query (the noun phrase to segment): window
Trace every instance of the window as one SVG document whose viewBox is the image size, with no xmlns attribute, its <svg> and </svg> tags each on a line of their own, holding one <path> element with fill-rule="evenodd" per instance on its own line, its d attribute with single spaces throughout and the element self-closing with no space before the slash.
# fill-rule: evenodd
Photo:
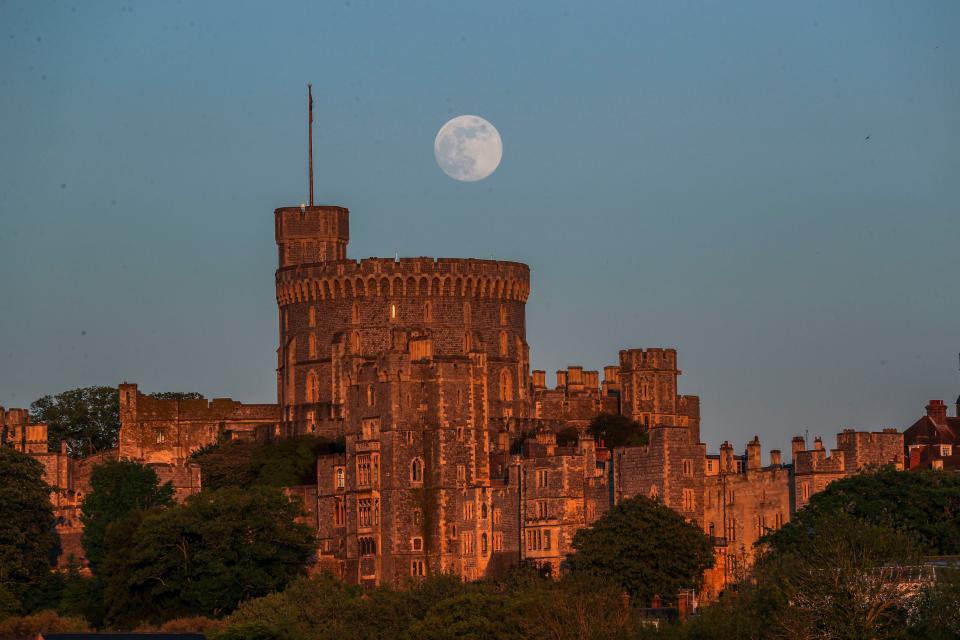
<svg viewBox="0 0 960 640">
<path fill-rule="evenodd" d="M 501 509 L 497 508 L 493 508 L 493 525 L 502 525 L 502 514 Z"/>
<path fill-rule="evenodd" d="M 376 547 L 377 547 L 375 539 L 371 537 L 362 537 L 358 539 L 360 554 L 363 555 L 372 555 L 376 554 Z"/>
<path fill-rule="evenodd" d="M 369 498 L 363 498 L 358 500 L 358 526 L 363 527 L 370 527 L 372 524 L 372 500 Z"/>
<path fill-rule="evenodd" d="M 306 400 L 310 403 L 315 403 L 319 401 L 319 381 L 317 373 L 315 371 L 311 371 L 308 375 L 307 379 Z"/>
<path fill-rule="evenodd" d="M 333 518 L 335 527 L 341 527 L 345 525 L 345 514 L 346 510 L 345 505 L 345 497 L 336 497 L 334 501 L 334 509 Z"/>
<path fill-rule="evenodd" d="M 462 465 L 457 465 L 457 481 L 462 483 L 466 481 L 466 470 L 465 466 L 461 464 Z"/>
<path fill-rule="evenodd" d="M 548 469 L 536 469 L 536 486 L 539 488 L 544 488 L 548 486 Z"/>
<path fill-rule="evenodd" d="M 463 320 L 464 324 L 470 324 L 471 320 L 471 307 L 469 302 L 464 302 L 463 309 Z"/>
<path fill-rule="evenodd" d="M 659 492 L 657 487 L 656 485 L 652 485 L 649 491 L 648 497 L 653 500 L 658 500 L 659 496 Z"/>
<path fill-rule="evenodd" d="M 376 396 L 373 384 L 368 384 L 366 390 L 367 400 L 367 404 L 370 408 L 376 406 Z"/>
<path fill-rule="evenodd" d="M 552 548 L 551 544 L 552 532 L 549 530 L 543 530 L 543 550 L 549 550 Z"/>
<path fill-rule="evenodd" d="M 355 302 L 352 307 L 351 320 L 352 324 L 358 324 L 360 321 L 360 309 L 359 304 Z"/>
<path fill-rule="evenodd" d="M 683 496 L 683 507 L 684 511 L 695 511 L 695 497 L 693 489 L 683 489 L 682 498 Z"/>
<path fill-rule="evenodd" d="M 513 400 L 512 377 L 508 369 L 502 369 L 500 377 L 500 399 L 505 402 L 509 402 Z"/>
<path fill-rule="evenodd" d="M 317 349 L 316 336 L 311 333 L 308 339 L 308 345 L 309 357 L 312 359 L 317 357 Z"/>
<path fill-rule="evenodd" d="M 735 503 L 735 490 L 732 489 L 728 491 L 727 498 L 727 504 L 730 505 L 734 505 Z"/>
<path fill-rule="evenodd" d="M 508 352 L 508 336 L 506 331 L 501 331 L 499 335 L 499 352 L 501 356 L 507 356 Z"/>
<path fill-rule="evenodd" d="M 433 321 L 432 304 L 430 301 L 424 302 L 424 322 L 429 323 Z"/>
<path fill-rule="evenodd" d="M 952 449 L 951 445 L 940 445 L 940 453 L 941 457 L 951 457 Z"/>
<path fill-rule="evenodd" d="M 464 437 L 464 429 L 461 425 L 460 427 L 457 427 L 456 432 L 458 441 L 463 441 Z"/>
<path fill-rule="evenodd" d="M 412 483 L 423 483 L 423 461 L 416 457 L 411 463 L 410 472 L 410 478 Z"/>
<path fill-rule="evenodd" d="M 714 465 L 713 460 L 707 460 L 706 463 L 706 468 L 707 472 L 713 472 L 714 469 Z"/>
<path fill-rule="evenodd" d="M 406 436 L 407 444 L 411 446 L 414 442 L 414 433 L 412 430 L 406 432 Z M 410 403 L 410 396 L 408 393 L 408 406 Z"/>
<path fill-rule="evenodd" d="M 159 428 L 154 429 L 154 438 L 156 444 L 163 444 L 165 440 L 165 433 L 163 429 Z"/>
<path fill-rule="evenodd" d="M 596 502 L 593 500 L 587 500 L 585 506 L 585 513 L 587 522 L 589 523 L 596 519 Z"/>
<path fill-rule="evenodd" d="M 488 537 L 486 533 L 481 533 L 481 552 L 484 556 L 488 555 Z"/>
<path fill-rule="evenodd" d="M 422 513 L 420 509 L 415 509 L 413 512 L 412 519 L 414 526 L 420 526 L 422 522 Z"/>
<path fill-rule="evenodd" d="M 411 563 L 411 570 L 410 575 L 414 577 L 421 577 L 426 576 L 426 566 L 424 560 L 412 560 Z"/>
<path fill-rule="evenodd" d="M 684 475 L 689 477 L 693 475 L 694 471 L 693 470 L 693 464 L 692 460 L 686 459 L 683 462 L 683 471 Z"/>
<path fill-rule="evenodd" d="M 370 486 L 371 482 L 371 472 L 372 468 L 370 456 L 365 454 L 356 456 L 357 476 L 357 482 L 358 486 Z"/>
<path fill-rule="evenodd" d="M 476 552 L 476 548 L 474 536 L 473 532 L 464 532 L 461 538 L 461 550 L 463 554 L 472 554 Z"/>
<path fill-rule="evenodd" d="M 421 551 L 423 548 L 423 539 L 420 537 L 415 537 L 411 539 L 411 546 L 412 550 L 417 551 Z"/>
<path fill-rule="evenodd" d="M 475 519 L 475 504 L 472 502 L 465 502 L 463 505 L 463 518 L 467 521 L 471 521 Z"/>
<path fill-rule="evenodd" d="M 547 500 L 536 500 L 536 513 L 538 519 L 545 519 L 549 517 L 549 504 Z"/>
<path fill-rule="evenodd" d="M 468 330 L 464 332 L 464 352 L 469 353 L 472 349 L 473 345 L 472 336 L 471 332 Z"/>
<path fill-rule="evenodd" d="M 551 550 L 552 546 L 552 531 L 548 529 L 527 529 L 525 538 L 527 551 Z"/>
<path fill-rule="evenodd" d="M 389 306 L 389 317 L 390 321 L 396 321 L 398 314 L 398 309 L 396 303 L 391 303 Z"/>
<path fill-rule="evenodd" d="M 361 336 L 358 331 L 354 331 L 351 336 L 351 348 L 354 354 L 359 354 L 361 351 Z"/>
<path fill-rule="evenodd" d="M 309 327 L 316 327 L 316 308 L 311 305 L 309 309 Z"/>
<path fill-rule="evenodd" d="M 496 552 L 502 551 L 502 533 L 496 532 L 493 535 L 493 551 Z"/>
<path fill-rule="evenodd" d="M 379 436 L 380 426 L 380 418 L 369 418 L 367 419 L 363 419 L 361 425 L 361 435 L 363 440 L 374 440 Z"/>
<path fill-rule="evenodd" d="M 507 326 L 507 310 L 506 305 L 501 303 L 499 310 L 500 324 L 502 326 Z"/>
<path fill-rule="evenodd" d="M 341 490 L 345 488 L 345 471 L 344 467 L 337 467 L 335 470 L 335 484 L 336 488 Z"/>
<path fill-rule="evenodd" d="M 736 518 L 729 518 L 726 523 L 726 536 L 727 540 L 731 542 L 736 540 Z"/>
<path fill-rule="evenodd" d="M 802 485 L 802 499 L 805 501 L 809 500 L 810 493 L 810 489 L 809 482 L 803 482 Z"/>
<path fill-rule="evenodd" d="M 488 508 L 486 503 L 484 502 L 485 503 L 481 503 L 481 519 L 486 519 L 488 514 Z"/>
<path fill-rule="evenodd" d="M 709 523 L 708 528 L 708 533 L 711 538 L 715 537 L 715 524 L 713 523 Z"/>
<path fill-rule="evenodd" d="M 457 538 L 458 534 L 457 525 L 452 523 L 448 526 L 449 536 L 451 538 Z"/>
</svg>

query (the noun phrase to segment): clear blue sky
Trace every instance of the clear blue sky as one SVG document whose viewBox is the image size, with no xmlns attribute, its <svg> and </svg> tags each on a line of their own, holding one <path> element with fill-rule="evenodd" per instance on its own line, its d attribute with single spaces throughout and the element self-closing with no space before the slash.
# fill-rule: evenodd
<svg viewBox="0 0 960 640">
<path fill-rule="evenodd" d="M 960 123 L 960 2 L 512 2 L 504 3 L 408 2 L 31 2 L 0 2 L 0 404 L 25 407 L 38 396 L 77 386 L 135 381 L 148 390 L 184 389 L 255 402 L 275 400 L 275 330 L 273 208 L 306 200 L 304 83 L 316 86 L 318 201 L 348 206 L 352 213 L 351 257 L 409 255 L 490 257 L 525 261 L 533 270 L 527 322 L 533 365 L 551 372 L 570 363 L 600 368 L 626 347 L 675 346 L 680 352 L 682 391 L 702 396 L 704 438 L 713 449 L 727 437 L 739 448 L 757 432 L 768 447 L 786 446 L 794 433 L 831 435 L 843 427 L 906 426 L 932 397 L 953 401 L 960 392 Z M 492 178 L 473 184 L 456 183 L 438 170 L 431 150 L 435 133 L 448 118 L 465 112 L 488 118 L 503 134 L 504 160 Z"/>
</svg>

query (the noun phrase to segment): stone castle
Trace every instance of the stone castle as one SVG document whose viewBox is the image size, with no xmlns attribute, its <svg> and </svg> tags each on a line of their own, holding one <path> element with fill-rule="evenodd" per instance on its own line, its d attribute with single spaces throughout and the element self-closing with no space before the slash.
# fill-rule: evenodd
<svg viewBox="0 0 960 640">
<path fill-rule="evenodd" d="M 189 454 L 224 437 L 265 440 L 310 434 L 345 440 L 345 452 L 319 458 L 315 484 L 288 489 L 303 500 L 307 519 L 317 529 L 316 567 L 331 570 L 351 583 L 400 585 L 411 578 L 451 571 L 471 580 L 496 574 L 527 560 L 554 574 L 561 572 L 575 534 L 621 500 L 639 495 L 657 499 L 703 529 L 715 544 L 716 566 L 707 574 L 702 596 L 710 599 L 751 565 L 755 540 L 776 529 L 828 483 L 874 465 L 905 465 L 904 435 L 892 428 L 873 433 L 844 430 L 828 455 L 818 437 L 809 451 L 803 438 L 793 440 L 791 465 L 774 449 L 765 465 L 758 437 L 740 454 L 726 441 L 714 455 L 701 442 L 699 397 L 678 394 L 679 363 L 675 349 L 626 349 L 601 373 L 574 366 L 556 373 L 556 386 L 547 387 L 545 371 L 531 370 L 524 305 L 530 293 L 530 267 L 517 262 L 444 258 L 348 259 L 349 211 L 339 206 L 302 206 L 276 209 L 278 331 L 276 404 L 250 405 L 231 400 L 161 400 L 142 394 L 134 384 L 119 385 L 121 430 L 118 449 L 91 460 L 72 460 L 62 452 L 47 452 L 45 426 L 31 424 L 25 410 L 0 411 L 2 441 L 43 461 L 66 549 L 79 557 L 77 513 L 92 465 L 110 456 L 139 460 L 154 467 L 162 481 L 172 481 L 180 500 L 200 489 L 202 479 Z M 620 414 L 639 423 L 649 436 L 647 445 L 609 448 L 589 437 L 585 427 L 601 413 Z M 558 443 L 557 433 L 575 426 L 579 437 Z"/>
</svg>

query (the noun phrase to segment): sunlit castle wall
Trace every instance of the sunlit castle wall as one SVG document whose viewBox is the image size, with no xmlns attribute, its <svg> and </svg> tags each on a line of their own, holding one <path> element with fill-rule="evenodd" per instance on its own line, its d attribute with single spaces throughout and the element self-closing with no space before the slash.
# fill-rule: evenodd
<svg viewBox="0 0 960 640">
<path fill-rule="evenodd" d="M 529 352 L 525 334 L 525 303 L 529 294 L 529 267 L 521 263 L 489 260 L 445 258 L 371 258 L 358 261 L 345 258 L 349 234 L 349 211 L 332 205 L 276 208 L 275 215 L 279 265 L 276 275 L 276 294 L 279 310 L 279 332 L 277 389 L 285 433 L 340 434 L 348 411 L 346 387 L 363 363 L 391 350 L 405 352 L 411 337 L 426 337 L 431 357 L 440 358 L 480 353 L 486 356 L 490 403 L 489 416 L 528 416 Z"/>
</svg>

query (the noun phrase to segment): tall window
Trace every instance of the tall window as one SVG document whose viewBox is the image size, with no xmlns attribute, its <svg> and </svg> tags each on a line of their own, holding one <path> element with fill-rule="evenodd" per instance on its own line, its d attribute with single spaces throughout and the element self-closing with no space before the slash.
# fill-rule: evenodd
<svg viewBox="0 0 960 640">
<path fill-rule="evenodd" d="M 464 302 L 463 309 L 463 320 L 465 324 L 470 324 L 471 320 L 471 306 L 469 302 Z"/>
<path fill-rule="evenodd" d="M 360 309 L 359 304 L 355 302 L 352 307 L 351 318 L 351 322 L 354 324 L 358 324 L 360 321 Z"/>
<path fill-rule="evenodd" d="M 335 484 L 337 489 L 345 489 L 345 471 L 344 467 L 337 467 L 335 471 Z"/>
<path fill-rule="evenodd" d="M 359 486 L 369 486 L 371 483 L 371 469 L 372 469 L 370 457 L 369 455 L 356 455 L 357 475 L 357 482 Z"/>
<path fill-rule="evenodd" d="M 481 533 L 481 552 L 484 556 L 488 555 L 488 537 L 486 533 Z"/>
<path fill-rule="evenodd" d="M 432 303 L 429 300 L 424 303 L 424 322 L 429 323 L 433 321 Z"/>
<path fill-rule="evenodd" d="M 463 516 L 465 521 L 470 521 L 474 520 L 475 516 L 475 504 L 472 502 L 465 502 L 463 505 Z"/>
<path fill-rule="evenodd" d="M 345 525 L 345 497 L 336 497 L 334 504 L 334 515 L 333 513 L 334 526 L 341 527 Z"/>
<path fill-rule="evenodd" d="M 398 308 L 396 303 L 390 303 L 389 308 L 389 317 L 390 321 L 396 321 L 398 316 Z"/>
<path fill-rule="evenodd" d="M 410 473 L 410 478 L 413 483 L 423 483 L 423 464 L 422 459 L 416 458 L 411 462 Z"/>
<path fill-rule="evenodd" d="M 377 547 L 375 539 L 371 537 L 362 537 L 358 539 L 360 554 L 363 555 L 372 555 L 376 554 L 376 547 Z"/>
<path fill-rule="evenodd" d="M 317 347 L 316 336 L 311 333 L 308 340 L 308 349 L 310 358 L 316 358 L 317 354 Z"/>
<path fill-rule="evenodd" d="M 502 533 L 496 531 L 493 535 L 493 551 L 498 552 L 502 551 Z"/>
<path fill-rule="evenodd" d="M 507 332 L 501 331 L 499 335 L 499 352 L 501 356 L 506 356 L 508 353 L 508 337 Z"/>
<path fill-rule="evenodd" d="M 316 327 L 316 309 L 312 304 L 309 309 L 309 327 Z"/>
<path fill-rule="evenodd" d="M 548 469 L 536 469 L 536 484 L 538 488 L 543 488 L 548 486 Z"/>
<path fill-rule="evenodd" d="M 692 460 L 686 459 L 683 462 L 683 472 L 685 476 L 693 476 L 693 464 Z"/>
<path fill-rule="evenodd" d="M 361 336 L 358 331 L 354 331 L 351 336 L 351 348 L 354 354 L 359 354 L 361 351 Z"/>
<path fill-rule="evenodd" d="M 317 373 L 315 371 L 311 371 L 307 377 L 306 402 L 314 403 L 319 401 L 319 381 Z"/>
<path fill-rule="evenodd" d="M 414 577 L 421 577 L 426 576 L 426 565 L 424 560 L 411 560 L 411 570 L 410 575 Z"/>
<path fill-rule="evenodd" d="M 549 518 L 549 504 L 547 500 L 536 500 L 536 511 L 538 519 L 544 519 Z"/>
<path fill-rule="evenodd" d="M 499 309 L 500 325 L 505 327 L 507 324 L 507 310 L 505 304 L 501 304 Z"/>
<path fill-rule="evenodd" d="M 165 433 L 163 429 L 158 428 L 154 430 L 155 442 L 157 444 L 163 444 L 165 440 Z"/>
<path fill-rule="evenodd" d="M 457 481 L 461 483 L 466 482 L 466 469 L 465 465 L 457 465 Z"/>
<path fill-rule="evenodd" d="M 500 399 L 505 402 L 513 401 L 512 377 L 508 369 L 502 369 L 500 377 Z"/>
<path fill-rule="evenodd" d="M 684 489 L 682 494 L 683 498 L 683 507 L 684 511 L 695 511 L 695 497 L 693 489 Z"/>
</svg>

